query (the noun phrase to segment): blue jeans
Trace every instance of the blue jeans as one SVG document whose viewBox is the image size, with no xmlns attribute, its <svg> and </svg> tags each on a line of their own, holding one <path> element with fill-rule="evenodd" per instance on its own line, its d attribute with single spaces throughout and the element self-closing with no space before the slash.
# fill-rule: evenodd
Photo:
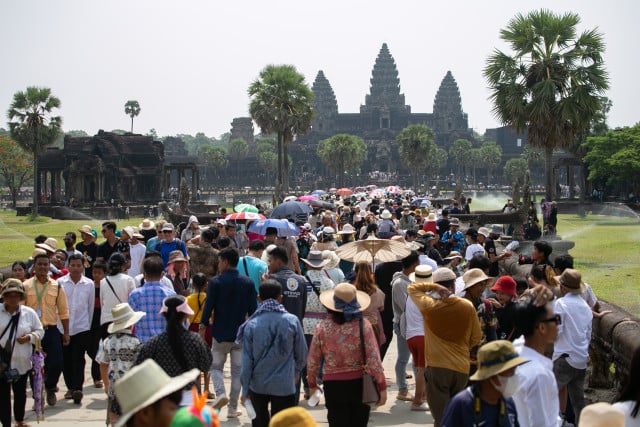
<svg viewBox="0 0 640 427">
<path fill-rule="evenodd" d="M 408 387 L 406 379 L 406 369 L 410 356 L 410 352 L 405 338 L 400 333 L 399 324 L 395 323 L 393 325 L 393 330 L 396 336 L 397 352 L 397 358 L 395 366 L 396 381 L 399 391 L 406 391 Z"/>
<path fill-rule="evenodd" d="M 63 368 L 62 336 L 56 326 L 49 326 L 46 327 L 42 341 L 42 348 L 46 355 L 44 361 L 45 379 L 44 383 L 46 390 L 55 390 Z"/>
</svg>

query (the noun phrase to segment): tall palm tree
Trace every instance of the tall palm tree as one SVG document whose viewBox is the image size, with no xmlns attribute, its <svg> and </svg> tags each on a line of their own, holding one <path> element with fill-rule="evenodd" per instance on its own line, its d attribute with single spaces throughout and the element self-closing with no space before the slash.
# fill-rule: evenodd
<svg viewBox="0 0 640 427">
<path fill-rule="evenodd" d="M 130 100 L 125 103 L 125 113 L 131 117 L 131 133 L 133 133 L 133 125 L 134 117 L 138 116 L 141 110 L 141 108 L 138 101 L 136 100 Z"/>
<path fill-rule="evenodd" d="M 38 204 L 40 192 L 40 183 L 38 177 L 38 157 L 46 148 L 54 142 L 61 132 L 62 118 L 51 114 L 53 110 L 60 107 L 60 100 L 51 94 L 51 88 L 28 87 L 24 92 L 20 91 L 14 94 L 13 100 L 7 113 L 11 137 L 26 151 L 33 155 L 34 185 L 32 217 L 38 216 Z"/>
<path fill-rule="evenodd" d="M 357 172 L 367 156 L 367 150 L 366 145 L 363 139 L 357 136 L 348 134 L 338 134 L 319 142 L 317 149 L 317 153 L 321 160 L 327 168 L 338 175 L 338 186 L 344 187 L 344 177 L 346 172 Z"/>
<path fill-rule="evenodd" d="M 248 93 L 251 98 L 249 109 L 250 114 L 264 134 L 276 133 L 277 137 L 278 171 L 276 182 L 276 200 L 282 200 L 282 192 L 288 192 L 289 182 L 288 145 L 293 141 L 296 135 L 304 133 L 310 129 L 313 112 L 313 93 L 306 83 L 303 75 L 297 72 L 296 68 L 291 65 L 268 65 L 261 72 L 259 77 L 249 86 Z"/>
<path fill-rule="evenodd" d="M 410 125 L 405 128 L 396 136 L 396 141 L 400 142 L 399 153 L 401 161 L 411 171 L 413 189 L 417 191 L 418 185 L 418 177 L 424 170 L 429 160 L 429 156 L 435 144 L 434 140 L 435 134 L 433 130 L 425 125 Z"/>
<path fill-rule="evenodd" d="M 546 183 L 546 197 L 552 200 L 554 191 L 552 168 L 552 156 L 554 149 L 569 146 L 589 125 L 592 119 L 601 109 L 601 96 L 608 87 L 608 78 L 602 55 L 604 51 L 603 35 L 595 29 L 577 34 L 576 27 L 580 22 L 579 15 L 572 13 L 557 15 L 548 10 L 531 11 L 527 16 L 517 14 L 501 32 L 501 38 L 508 43 L 513 51 L 511 55 L 496 49 L 488 58 L 484 73 L 491 91 L 491 98 L 494 104 L 493 112 L 500 121 L 521 131 L 528 128 L 529 144 L 543 148 L 545 153 Z"/>
</svg>

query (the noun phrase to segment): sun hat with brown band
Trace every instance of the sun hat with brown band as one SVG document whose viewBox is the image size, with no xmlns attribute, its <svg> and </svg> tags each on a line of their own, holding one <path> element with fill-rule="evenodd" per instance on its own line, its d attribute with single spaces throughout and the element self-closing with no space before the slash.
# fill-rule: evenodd
<svg viewBox="0 0 640 427">
<path fill-rule="evenodd" d="M 581 294 L 585 292 L 586 288 L 581 278 L 581 274 L 578 270 L 567 268 L 563 272 L 560 276 L 554 276 L 556 282 L 565 288 L 572 293 Z"/>
<path fill-rule="evenodd" d="M 419 265 L 414 269 L 416 270 L 409 275 L 409 280 L 414 283 L 433 283 L 433 272 L 431 267 L 427 265 Z"/>
<path fill-rule="evenodd" d="M 463 291 L 466 290 L 474 286 L 479 283 L 486 281 L 485 285 L 493 284 L 493 279 L 485 274 L 480 268 L 474 268 L 467 271 L 463 276 L 463 280 L 465 284 Z"/>
<path fill-rule="evenodd" d="M 474 375 L 469 378 L 473 381 L 479 381 L 487 379 L 522 364 L 529 362 L 529 360 L 523 358 L 518 355 L 510 341 L 504 340 L 497 340 L 488 343 L 480 347 L 477 354 L 477 364 L 478 368 Z"/>
<path fill-rule="evenodd" d="M 343 312 L 346 310 L 341 306 L 345 303 L 349 304 L 357 301 L 359 308 L 358 312 L 365 310 L 370 304 L 370 297 L 365 292 L 357 290 L 354 285 L 344 282 L 339 284 L 333 289 L 322 292 L 319 297 L 320 301 L 327 309 L 338 312 Z"/>
</svg>

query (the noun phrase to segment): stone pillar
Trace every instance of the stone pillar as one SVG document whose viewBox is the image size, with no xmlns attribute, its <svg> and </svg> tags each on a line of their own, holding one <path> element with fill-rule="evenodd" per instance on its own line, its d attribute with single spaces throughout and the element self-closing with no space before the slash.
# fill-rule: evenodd
<svg viewBox="0 0 640 427">
<path fill-rule="evenodd" d="M 569 165 L 567 167 L 567 184 L 569 187 L 569 198 L 571 199 L 575 198 L 575 187 L 574 170 L 573 166 Z"/>
<path fill-rule="evenodd" d="M 41 197 L 41 201 L 45 203 L 47 202 L 47 187 L 48 183 L 47 176 L 47 171 L 43 169 L 42 174 L 42 180 L 40 188 L 40 192 L 42 193 L 42 198 L 39 194 L 38 197 Z"/>
</svg>

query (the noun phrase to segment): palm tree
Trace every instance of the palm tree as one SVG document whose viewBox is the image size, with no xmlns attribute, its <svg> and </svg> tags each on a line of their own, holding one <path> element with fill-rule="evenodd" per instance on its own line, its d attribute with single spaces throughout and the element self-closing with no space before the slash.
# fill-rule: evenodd
<svg viewBox="0 0 640 427">
<path fill-rule="evenodd" d="M 487 173 L 487 179 L 486 184 L 489 185 L 491 178 L 491 172 L 501 163 L 502 155 L 502 148 L 493 141 L 485 141 L 480 148 L 480 152 L 482 164 L 486 167 Z"/>
<path fill-rule="evenodd" d="M 288 145 L 292 142 L 296 135 L 304 133 L 310 129 L 313 112 L 313 93 L 306 83 L 303 75 L 297 72 L 296 68 L 291 65 L 268 65 L 261 72 L 259 78 L 250 85 L 248 93 L 251 98 L 249 109 L 250 114 L 264 134 L 276 133 L 277 137 L 278 171 L 276 182 L 276 200 L 282 200 L 282 192 L 288 192 L 289 182 Z"/>
<path fill-rule="evenodd" d="M 548 10 L 531 11 L 527 16 L 517 14 L 501 32 L 501 38 L 508 43 L 513 51 L 512 56 L 497 49 L 488 59 L 483 73 L 488 81 L 494 106 L 493 112 L 502 123 L 521 131 L 528 128 L 529 144 L 543 148 L 545 153 L 546 183 L 546 197 L 552 200 L 554 189 L 552 174 L 552 156 L 554 149 L 569 146 L 589 125 L 592 119 L 601 109 L 601 96 L 608 87 L 608 78 L 602 55 L 604 51 L 603 35 L 595 29 L 585 31 L 577 35 L 576 27 L 580 22 L 579 15 L 572 13 L 557 15 Z"/>
<path fill-rule="evenodd" d="M 9 124 L 10 134 L 14 141 L 33 156 L 34 184 L 32 217 L 38 216 L 38 203 L 40 192 L 40 188 L 38 176 L 38 157 L 47 147 L 53 143 L 61 132 L 62 118 L 51 114 L 53 110 L 60 107 L 60 100 L 56 97 L 51 95 L 51 89 L 47 88 L 29 87 L 23 92 L 14 93 L 13 101 L 7 113 Z"/>
<path fill-rule="evenodd" d="M 400 142 L 399 151 L 400 158 L 403 163 L 411 172 L 413 189 L 417 190 L 419 172 L 424 170 L 429 159 L 429 155 L 433 150 L 435 133 L 432 129 L 424 125 L 410 125 L 405 128 L 396 136 L 396 141 Z"/>
<path fill-rule="evenodd" d="M 347 171 L 354 172 L 359 171 L 361 165 L 367 157 L 367 150 L 366 145 L 363 139 L 354 135 L 344 134 L 338 134 L 327 139 L 323 140 L 318 144 L 317 153 L 320 158 L 327 168 L 338 175 L 338 186 L 344 187 L 344 176 Z"/>
<path fill-rule="evenodd" d="M 137 100 L 130 100 L 125 103 L 125 113 L 131 117 L 131 133 L 133 133 L 133 123 L 134 117 L 138 116 L 141 110 L 139 103 Z"/>
<path fill-rule="evenodd" d="M 472 144 L 471 142 L 465 139 L 458 139 L 452 143 L 448 154 L 450 159 L 456 167 L 457 180 L 460 182 L 464 177 L 464 167 L 469 165 L 469 160 L 471 156 Z"/>
</svg>

